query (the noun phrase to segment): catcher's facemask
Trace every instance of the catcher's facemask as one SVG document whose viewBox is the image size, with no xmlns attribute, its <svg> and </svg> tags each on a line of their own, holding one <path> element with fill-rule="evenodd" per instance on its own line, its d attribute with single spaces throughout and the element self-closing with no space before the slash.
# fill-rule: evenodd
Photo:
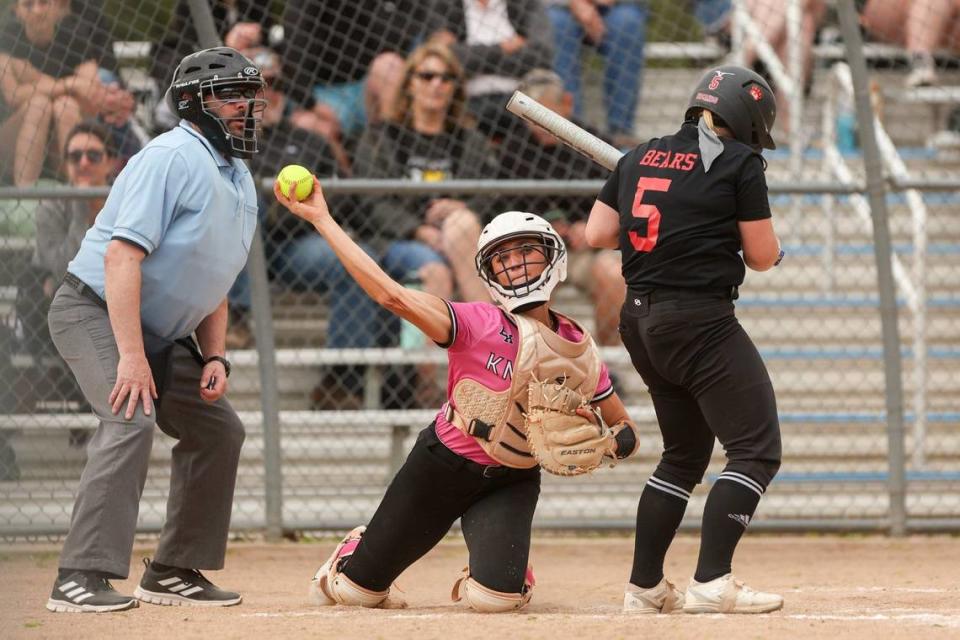
<svg viewBox="0 0 960 640">
<path fill-rule="evenodd" d="M 479 249 L 476 255 L 476 266 L 478 274 L 487 286 L 494 300 L 510 312 L 520 312 L 547 302 L 553 290 L 566 276 L 566 250 L 561 238 L 547 221 L 533 214 L 518 212 L 508 212 L 498 216 L 484 228 L 479 241 Z M 531 268 L 536 265 L 543 265 L 543 269 Z"/>
<path fill-rule="evenodd" d="M 488 284 L 495 282 L 506 291 L 510 291 L 522 296 L 529 294 L 534 286 L 541 280 L 541 275 L 555 263 L 556 248 L 541 236 L 519 238 L 513 241 L 507 240 L 490 249 L 481 259 L 481 275 Z M 539 271 L 538 275 L 530 276 L 531 271 Z M 530 269 L 542 265 L 542 269 Z"/>
</svg>

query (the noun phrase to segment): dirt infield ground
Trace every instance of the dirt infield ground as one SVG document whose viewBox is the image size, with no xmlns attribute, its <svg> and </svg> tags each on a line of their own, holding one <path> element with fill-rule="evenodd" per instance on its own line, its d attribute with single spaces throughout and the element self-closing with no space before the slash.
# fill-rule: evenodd
<svg viewBox="0 0 960 640">
<path fill-rule="evenodd" d="M 537 537 L 531 555 L 538 583 L 530 608 L 518 614 L 476 615 L 449 601 L 449 590 L 467 555 L 461 539 L 451 537 L 398 580 L 411 608 L 399 611 L 363 610 L 342 607 L 314 608 L 305 601 L 306 585 L 314 570 L 334 545 L 333 539 L 309 543 L 233 543 L 225 570 L 210 575 L 219 585 L 244 592 L 244 602 L 239 607 L 211 610 L 146 606 L 125 613 L 73 615 L 48 613 L 43 606 L 49 594 L 56 565 L 55 547 L 6 546 L 0 554 L 0 638 L 94 637 L 99 638 L 355 638 L 421 640 L 508 637 L 512 640 L 548 638 L 698 638 L 831 638 L 960 638 L 960 537 L 912 537 L 901 541 L 876 537 L 750 536 L 745 540 L 738 555 L 737 573 L 752 585 L 782 592 L 787 601 L 783 611 L 763 616 L 626 616 L 619 611 L 622 589 L 629 572 L 633 541 L 628 537 Z M 685 585 L 696 561 L 696 536 L 681 536 L 668 557 L 668 575 Z M 138 549 L 131 561 L 131 576 L 141 576 L 140 558 L 151 551 L 149 545 Z M 136 582 L 129 580 L 114 583 L 121 592 L 131 593 Z"/>
</svg>

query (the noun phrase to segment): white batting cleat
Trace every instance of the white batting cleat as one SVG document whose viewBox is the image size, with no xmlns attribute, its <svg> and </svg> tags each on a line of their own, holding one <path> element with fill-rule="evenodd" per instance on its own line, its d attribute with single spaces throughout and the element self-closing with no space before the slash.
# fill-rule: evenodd
<svg viewBox="0 0 960 640">
<path fill-rule="evenodd" d="M 654 614 L 661 613 L 666 614 L 678 612 L 684 607 L 685 595 L 664 577 L 656 586 L 646 589 L 641 588 L 631 583 L 627 584 L 624 596 L 623 612 L 630 614 Z"/>
<path fill-rule="evenodd" d="M 781 595 L 756 591 L 746 586 L 731 574 L 727 574 L 705 583 L 700 583 L 692 578 L 686 591 L 683 609 L 684 613 L 766 613 L 782 609 L 784 601 Z"/>
</svg>

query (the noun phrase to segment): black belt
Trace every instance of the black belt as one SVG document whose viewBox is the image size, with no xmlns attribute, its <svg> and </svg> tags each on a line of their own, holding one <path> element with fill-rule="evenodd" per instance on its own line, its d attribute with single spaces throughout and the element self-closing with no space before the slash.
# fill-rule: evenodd
<svg viewBox="0 0 960 640">
<path fill-rule="evenodd" d="M 68 271 L 63 278 L 63 283 L 71 287 L 82 296 L 93 302 L 105 310 L 107 310 L 107 304 L 105 300 L 99 296 L 97 292 L 80 279 Z"/>
<path fill-rule="evenodd" d="M 459 467 L 486 478 L 493 478 L 505 476 L 511 473 L 533 472 L 538 471 L 540 467 L 534 467 L 530 469 L 517 469 L 501 465 L 484 465 L 470 460 L 450 450 L 439 438 L 436 434 L 434 423 L 432 433 L 431 442 L 426 445 L 432 453 Z"/>
<path fill-rule="evenodd" d="M 739 296 L 737 286 L 716 288 L 660 288 L 649 290 L 630 289 L 628 295 L 636 297 L 648 297 L 650 304 L 667 301 L 711 299 L 736 300 Z"/>
</svg>

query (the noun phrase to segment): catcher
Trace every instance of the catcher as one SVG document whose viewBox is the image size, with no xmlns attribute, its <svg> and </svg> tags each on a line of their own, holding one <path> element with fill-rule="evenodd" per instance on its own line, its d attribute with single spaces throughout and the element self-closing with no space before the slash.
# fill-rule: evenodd
<svg viewBox="0 0 960 640">
<path fill-rule="evenodd" d="M 349 533 L 317 572 L 310 587 L 311 599 L 319 605 L 339 604 L 398 609 L 407 606 L 390 588 L 397 576 L 436 545 L 459 517 L 468 549 L 469 565 L 454 584 L 452 598 L 480 612 L 502 612 L 519 609 L 530 601 L 534 580 L 528 561 L 532 521 L 540 490 L 540 467 L 565 476 L 586 473 L 615 458 L 625 458 L 636 450 L 636 432 L 588 333 L 574 321 L 548 308 L 551 292 L 566 276 L 566 251 L 562 240 L 545 219 L 529 213 L 509 212 L 498 215 L 480 234 L 475 265 L 499 307 L 489 303 L 455 303 L 397 284 L 343 231 L 330 214 L 317 180 L 312 195 L 302 203 L 285 198 L 275 187 L 277 201 L 316 227 L 356 282 L 380 305 L 417 326 L 426 336 L 447 350 L 449 363 L 448 399 L 430 425 L 420 433 L 409 456 L 389 486 L 370 523 Z"/>
</svg>

